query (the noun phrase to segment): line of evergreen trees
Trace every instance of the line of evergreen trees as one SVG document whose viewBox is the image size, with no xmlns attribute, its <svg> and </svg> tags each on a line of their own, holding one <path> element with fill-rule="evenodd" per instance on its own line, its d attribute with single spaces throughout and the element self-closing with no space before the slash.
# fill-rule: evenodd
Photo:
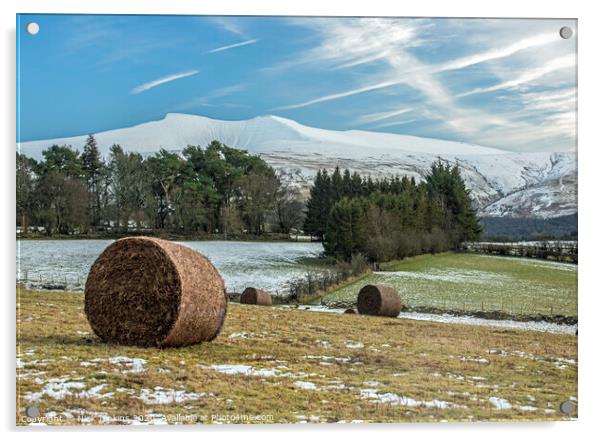
<svg viewBox="0 0 602 440">
<path fill-rule="evenodd" d="M 323 240 L 326 254 L 349 261 L 354 254 L 362 254 L 375 263 L 429 252 L 434 253 L 458 248 L 461 242 L 478 240 L 481 230 L 470 196 L 457 166 L 439 161 L 433 163 L 423 182 L 419 183 L 409 177 L 375 180 L 369 178 L 361 178 L 359 174 L 337 168 L 330 174 L 325 170 L 320 170 L 316 175 L 307 205 L 307 214 L 304 225 L 305 232 Z"/>
<path fill-rule="evenodd" d="M 53 146 L 43 152 L 44 159 L 39 162 L 17 153 L 17 226 L 27 233 L 29 226 L 41 226 L 46 235 L 86 233 L 108 230 L 126 233 L 130 229 L 153 229 L 186 234 L 260 235 L 267 231 L 287 233 L 292 229 L 302 227 L 304 204 L 298 191 L 283 184 L 270 166 L 259 157 L 214 141 L 205 148 L 189 145 L 180 155 L 163 150 L 153 156 L 145 157 L 137 153 L 126 152 L 118 145 L 113 146 L 106 161 L 101 157 L 94 136 L 89 136 L 81 154 L 69 146 Z"/>
</svg>

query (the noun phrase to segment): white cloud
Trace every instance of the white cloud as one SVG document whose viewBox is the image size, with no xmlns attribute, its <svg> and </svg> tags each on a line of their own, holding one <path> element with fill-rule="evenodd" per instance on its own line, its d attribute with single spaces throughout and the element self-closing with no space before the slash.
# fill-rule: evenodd
<svg viewBox="0 0 602 440">
<path fill-rule="evenodd" d="M 573 68 L 576 66 L 576 60 L 575 56 L 570 54 L 550 60 L 546 64 L 528 69 L 521 73 L 515 78 L 490 87 L 478 88 L 472 90 L 458 95 L 458 97 L 463 97 L 476 94 L 487 93 L 500 90 L 513 88 L 518 86 L 538 79 L 548 74 L 562 69 Z"/>
<path fill-rule="evenodd" d="M 372 127 L 373 129 L 391 127 L 409 124 L 417 121 L 417 119 L 407 119 L 405 120 L 393 121 L 375 125 Z"/>
<path fill-rule="evenodd" d="M 233 44 L 220 47 L 208 51 L 208 53 L 215 53 L 235 48 L 248 45 L 257 43 L 259 41 L 256 39 L 252 39 L 248 40 Z"/>
<path fill-rule="evenodd" d="M 576 112 L 577 99 L 576 94 L 576 88 L 569 87 L 556 92 L 550 91 L 521 93 L 514 99 L 519 101 L 522 108 L 520 112 L 520 117 L 535 116 L 545 113 Z"/>
<path fill-rule="evenodd" d="M 464 57 L 441 64 L 433 69 L 434 72 L 440 72 L 461 69 L 478 64 L 507 57 L 515 54 L 519 51 L 548 44 L 559 41 L 557 33 L 548 32 L 523 39 L 515 43 L 503 47 L 490 50 Z"/>
<path fill-rule="evenodd" d="M 361 123 L 371 123 L 397 116 L 403 114 L 413 111 L 413 108 L 400 108 L 402 109 L 391 110 L 393 111 L 379 112 L 360 116 L 357 121 Z"/>
<path fill-rule="evenodd" d="M 140 85 L 132 89 L 131 92 L 133 94 L 138 94 L 158 86 L 169 82 L 188 77 L 198 74 L 200 72 L 197 70 L 192 70 L 170 75 L 156 79 L 146 83 Z"/>
<path fill-rule="evenodd" d="M 220 17 L 213 17 L 213 21 L 226 31 L 232 33 L 241 37 L 246 38 L 245 34 L 238 24 L 232 18 Z M 203 25 L 206 22 L 203 20 Z"/>
<path fill-rule="evenodd" d="M 354 89 L 344 92 L 327 95 L 321 97 L 306 101 L 295 104 L 279 107 L 275 110 L 282 110 L 300 108 L 323 102 L 341 98 L 375 90 L 393 85 L 399 83 L 396 81 L 387 81 L 387 82 L 371 85 Z"/>
<path fill-rule="evenodd" d="M 229 96 L 245 89 L 244 84 L 234 84 L 236 85 L 227 86 L 215 89 L 205 94 L 205 95 L 194 98 L 173 107 L 174 110 L 185 110 L 197 107 L 212 107 L 216 105 L 212 101 L 218 98 L 221 98 Z M 221 102 L 219 106 L 236 107 L 246 107 L 245 105 L 234 103 L 225 103 Z"/>
</svg>

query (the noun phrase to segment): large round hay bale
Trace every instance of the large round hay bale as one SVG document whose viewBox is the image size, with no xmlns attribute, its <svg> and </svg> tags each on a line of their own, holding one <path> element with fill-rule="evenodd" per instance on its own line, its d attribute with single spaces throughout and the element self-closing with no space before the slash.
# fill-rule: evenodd
<svg viewBox="0 0 602 440">
<path fill-rule="evenodd" d="M 223 324 L 227 308 L 227 298 L 224 282 L 216 269 L 206 257 L 187 247 L 168 241 L 146 237 L 132 237 L 118 240 L 108 246 L 93 264 L 85 284 L 85 313 L 94 332 L 104 341 L 118 344 L 161 347 L 189 345 L 214 339 L 219 333 Z"/>
<path fill-rule="evenodd" d="M 267 292 L 263 290 L 251 287 L 247 287 L 241 295 L 240 300 L 241 304 L 247 304 L 268 306 L 272 306 L 272 296 Z"/>
<path fill-rule="evenodd" d="M 360 314 L 395 317 L 399 315 L 402 307 L 400 295 L 394 288 L 384 285 L 366 285 L 359 291 L 357 302 L 357 308 Z"/>
</svg>

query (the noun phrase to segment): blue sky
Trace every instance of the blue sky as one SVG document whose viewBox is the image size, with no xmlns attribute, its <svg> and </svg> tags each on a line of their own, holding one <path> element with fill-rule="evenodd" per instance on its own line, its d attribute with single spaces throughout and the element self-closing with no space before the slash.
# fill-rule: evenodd
<svg viewBox="0 0 602 440">
<path fill-rule="evenodd" d="M 565 41 L 559 35 L 560 26 L 577 27 L 573 20 L 504 20 L 259 17 L 19 15 L 17 24 L 18 46 L 18 142 L 93 133 L 159 119 L 169 112 L 196 114 L 218 119 L 237 120 L 272 114 L 295 120 L 306 125 L 337 130 L 360 129 L 456 140 L 516 151 L 567 151 L 575 148 L 576 84 L 576 36 Z M 33 37 L 24 28 L 31 21 L 40 24 L 40 32 Z"/>
</svg>

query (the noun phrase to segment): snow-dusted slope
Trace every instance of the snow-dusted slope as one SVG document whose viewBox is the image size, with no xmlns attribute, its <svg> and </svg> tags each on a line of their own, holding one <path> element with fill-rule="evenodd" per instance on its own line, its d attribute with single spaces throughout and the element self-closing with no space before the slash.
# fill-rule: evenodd
<svg viewBox="0 0 602 440">
<path fill-rule="evenodd" d="M 458 163 L 483 215 L 536 216 L 549 217 L 576 212 L 576 158 L 574 153 L 513 153 L 466 143 L 394 134 L 355 130 L 337 131 L 308 127 L 291 120 L 274 116 L 259 117 L 241 121 L 222 121 L 194 115 L 168 114 L 164 119 L 145 123 L 132 127 L 107 131 L 95 134 L 101 153 L 107 155 L 111 145 L 119 144 L 127 150 L 150 154 L 162 148 L 178 152 L 188 145 L 205 145 L 214 140 L 258 154 L 280 171 L 284 177 L 307 191 L 318 168 L 332 168 L 337 165 L 355 170 L 364 175 L 390 176 L 408 174 L 422 179 L 433 161 L 440 158 Z M 42 158 L 42 151 L 52 145 L 69 145 L 80 149 L 84 144 L 86 135 L 67 138 L 26 142 L 19 145 L 21 152 L 37 159 Z"/>
<path fill-rule="evenodd" d="M 337 131 L 308 127 L 291 120 L 275 116 L 266 116 L 240 121 L 228 121 L 216 120 L 200 116 L 170 113 L 162 120 L 149 122 L 131 127 L 107 131 L 95 134 L 99 146 L 106 152 L 112 144 L 119 144 L 129 150 L 143 153 L 154 152 L 161 148 L 178 151 L 187 145 L 205 145 L 214 140 L 218 140 L 228 145 L 255 153 L 279 151 L 303 151 L 309 153 L 317 153 L 361 157 L 367 154 L 378 155 L 405 152 L 433 154 L 497 154 L 500 150 L 464 143 L 402 135 L 355 130 L 347 131 Z M 77 148 L 84 144 L 86 135 L 66 138 L 21 143 L 23 152 L 36 158 L 41 158 L 41 151 L 53 143 L 60 145 L 67 144 Z"/>
</svg>

